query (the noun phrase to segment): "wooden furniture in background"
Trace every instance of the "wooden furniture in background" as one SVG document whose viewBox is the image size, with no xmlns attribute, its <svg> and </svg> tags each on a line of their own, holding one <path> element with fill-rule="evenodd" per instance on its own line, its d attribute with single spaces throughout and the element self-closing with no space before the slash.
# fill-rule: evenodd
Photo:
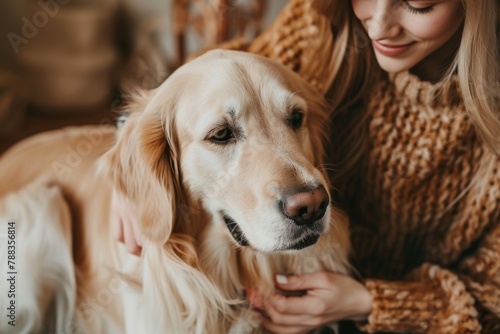
<svg viewBox="0 0 500 334">
<path fill-rule="evenodd" d="M 176 68 L 186 60 L 186 49 L 188 34 L 191 33 L 197 37 L 202 49 L 210 48 L 227 41 L 231 39 L 247 37 L 249 39 L 257 35 L 262 29 L 262 22 L 266 0 L 261 0 L 173 0 L 172 6 L 173 28 L 176 54 L 176 58 L 174 63 Z"/>
<path fill-rule="evenodd" d="M 108 122 L 113 118 L 112 87 L 115 79 L 114 70 L 114 63 L 120 60 L 112 40 L 116 29 L 115 6 L 117 0 L 105 0 L 93 1 L 75 0 L 65 5 L 59 7 L 58 11 L 28 44 L 18 60 L 25 72 L 24 79 L 31 97 L 24 100 L 29 105 L 23 124 L 9 133 L 0 133 L 0 154 L 16 142 L 33 134 L 66 126 L 90 124 L 98 124 L 104 121 Z M 229 40 L 241 37 L 250 40 L 261 31 L 266 0 L 172 0 L 171 4 L 175 58 L 170 69 L 174 69 L 185 61 L 188 55 L 188 43 L 193 41 L 201 49 L 207 49 Z M 135 85 L 142 87 L 152 86 L 165 77 L 168 66 L 158 66 L 159 56 L 151 53 L 150 43 L 154 42 L 149 34 L 151 29 L 146 29 L 146 36 L 138 34 L 140 43 L 134 46 L 140 55 L 141 63 L 136 62 L 133 55 L 130 60 L 139 68 L 123 67 L 117 77 L 128 90 Z M 38 1 L 26 0 L 31 6 L 31 11 L 40 11 Z M 0 106 L 10 101 L 8 95 L 0 96 Z M 93 23 L 89 26 L 85 26 L 85 20 Z M 98 12 L 92 10 L 93 6 L 98 6 Z M 128 72 L 127 81 L 122 78 Z M 89 112 L 80 112 L 90 107 Z M 8 127 L 6 117 L 3 124 Z M 76 107 L 82 106 L 79 113 Z M 76 81 L 70 82 L 73 77 Z"/>
</svg>

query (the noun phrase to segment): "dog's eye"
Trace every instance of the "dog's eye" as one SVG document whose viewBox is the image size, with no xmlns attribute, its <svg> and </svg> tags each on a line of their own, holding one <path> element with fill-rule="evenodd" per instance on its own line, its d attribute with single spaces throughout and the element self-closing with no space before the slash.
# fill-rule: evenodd
<svg viewBox="0 0 500 334">
<path fill-rule="evenodd" d="M 297 129 L 301 127 L 303 123 L 304 115 L 301 109 L 295 108 L 290 115 L 287 120 L 289 124 L 293 129 Z"/>
<path fill-rule="evenodd" d="M 228 128 L 226 127 L 220 129 L 211 136 L 210 139 L 212 141 L 219 144 L 224 144 L 228 142 L 233 139 L 234 139 L 234 135 L 232 131 Z"/>
</svg>

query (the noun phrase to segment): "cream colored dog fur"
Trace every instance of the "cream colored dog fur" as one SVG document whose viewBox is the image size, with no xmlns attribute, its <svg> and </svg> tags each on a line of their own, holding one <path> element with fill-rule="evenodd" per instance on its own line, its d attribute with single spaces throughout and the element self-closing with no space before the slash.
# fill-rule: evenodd
<svg viewBox="0 0 500 334">
<path fill-rule="evenodd" d="M 2 218 L 17 221 L 18 257 L 28 269 L 18 274 L 20 294 L 32 294 L 17 306 L 18 325 L 28 333 L 44 332 L 47 327 L 57 333 L 253 333 L 261 331 L 244 297 L 245 287 L 257 287 L 264 296 L 273 291 L 275 274 L 298 274 L 326 270 L 348 274 L 347 254 L 349 247 L 347 221 L 331 204 L 323 208 L 324 215 L 303 226 L 283 213 L 282 203 L 287 194 L 329 188 L 328 180 L 321 170 L 325 126 L 328 118 L 327 110 L 320 94 L 289 69 L 262 57 L 239 52 L 215 50 L 187 63 L 175 72 L 157 89 L 136 93 L 128 107 L 128 119 L 120 130 L 105 125 L 68 128 L 38 135 L 19 143 L 0 158 L 0 189 Z M 110 200 L 113 186 L 137 205 L 144 240 L 141 258 L 129 254 L 110 234 Z M 1 321 L 0 332 L 10 332 Z"/>
</svg>

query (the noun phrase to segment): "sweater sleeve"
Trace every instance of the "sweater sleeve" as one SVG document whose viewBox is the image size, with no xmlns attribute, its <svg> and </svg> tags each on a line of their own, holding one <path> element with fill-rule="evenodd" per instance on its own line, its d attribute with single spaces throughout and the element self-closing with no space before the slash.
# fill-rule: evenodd
<svg viewBox="0 0 500 334">
<path fill-rule="evenodd" d="M 425 264 L 410 273 L 405 282 L 396 282 L 370 279 L 366 280 L 366 285 L 373 297 L 373 308 L 367 324 L 361 326 L 363 330 L 372 333 L 380 331 L 404 331 L 414 333 L 500 333 L 500 224 L 497 225 L 482 239 L 476 252 L 464 258 L 460 263 L 457 270 L 453 272 L 435 265 Z"/>
<path fill-rule="evenodd" d="M 481 319 L 484 333 L 500 333 L 500 221 L 498 221 L 481 242 L 477 251 L 463 260 L 459 265 L 459 271 L 463 280 L 469 291 L 476 301 L 476 303 L 482 310 Z"/>
</svg>

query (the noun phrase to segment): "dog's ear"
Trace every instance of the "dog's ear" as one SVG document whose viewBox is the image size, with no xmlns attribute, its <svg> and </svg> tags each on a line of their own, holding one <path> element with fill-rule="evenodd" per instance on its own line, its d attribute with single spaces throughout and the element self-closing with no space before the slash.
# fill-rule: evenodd
<svg viewBox="0 0 500 334">
<path fill-rule="evenodd" d="M 121 129 L 116 143 L 104 158 L 108 175 L 110 176 L 116 190 L 122 193 L 137 206 L 141 231 L 144 237 L 156 243 L 165 243 L 172 232 L 176 217 L 176 206 L 181 192 L 180 183 L 180 174 L 178 166 L 178 150 L 176 136 L 173 127 L 174 118 L 173 111 L 169 110 L 164 111 L 158 110 L 149 103 L 154 93 L 144 94 L 131 104 L 130 115 Z M 165 106 L 161 108 L 169 108 Z"/>
</svg>

